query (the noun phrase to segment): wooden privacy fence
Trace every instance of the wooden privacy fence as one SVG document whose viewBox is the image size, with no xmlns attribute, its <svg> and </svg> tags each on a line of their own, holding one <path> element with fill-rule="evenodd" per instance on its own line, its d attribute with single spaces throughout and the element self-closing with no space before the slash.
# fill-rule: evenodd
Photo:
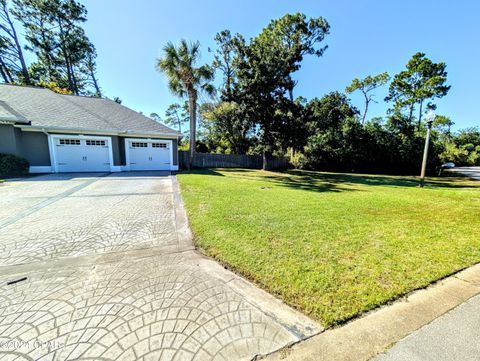
<svg viewBox="0 0 480 361">
<path fill-rule="evenodd" d="M 193 164 L 193 167 L 198 168 L 241 168 L 262 169 L 263 163 L 263 159 L 262 155 L 225 154 L 195 153 Z M 288 159 L 277 157 L 270 158 L 267 163 L 267 169 L 285 169 L 289 167 Z M 179 165 L 182 170 L 188 168 L 189 158 L 189 151 L 179 151 Z"/>
</svg>

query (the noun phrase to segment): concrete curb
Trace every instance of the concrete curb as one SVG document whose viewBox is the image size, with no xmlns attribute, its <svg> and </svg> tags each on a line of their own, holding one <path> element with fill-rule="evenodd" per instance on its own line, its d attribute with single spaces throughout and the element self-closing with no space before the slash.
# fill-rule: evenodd
<svg viewBox="0 0 480 361">
<path fill-rule="evenodd" d="M 247 300 L 252 305 L 286 329 L 298 341 L 303 340 L 316 334 L 323 331 L 323 327 L 319 324 L 300 312 L 288 306 L 278 299 L 269 293 L 259 288 L 252 283 L 224 267 L 195 248 L 194 252 L 200 257 L 198 263 L 214 277 L 231 286 L 233 290 Z M 179 185 L 175 175 L 171 175 L 176 225 L 178 237 L 178 246 L 180 250 L 184 250 L 192 249 L 193 243 L 193 234 L 189 226 L 188 217 L 183 202 Z"/>
<path fill-rule="evenodd" d="M 307 340 L 273 353 L 262 358 L 266 360 L 305 361 L 363 361 L 368 360 L 408 335 L 471 298 L 480 293 L 480 263 L 474 266 L 436 283 L 425 289 L 419 290 L 396 302 L 369 313 L 340 327 L 328 330 Z"/>
<path fill-rule="evenodd" d="M 187 214 L 181 196 L 180 192 L 180 188 L 175 174 L 170 176 L 172 183 L 173 199 L 173 203 L 175 215 L 175 225 L 177 230 L 178 244 L 179 249 L 187 249 L 192 247 L 193 241 L 193 236 L 189 226 Z"/>
</svg>

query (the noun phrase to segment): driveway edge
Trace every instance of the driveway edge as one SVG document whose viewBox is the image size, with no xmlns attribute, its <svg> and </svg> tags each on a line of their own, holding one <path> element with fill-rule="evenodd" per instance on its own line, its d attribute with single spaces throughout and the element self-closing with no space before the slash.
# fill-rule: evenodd
<svg viewBox="0 0 480 361">
<path fill-rule="evenodd" d="M 480 294 L 480 263 L 454 275 L 439 281 L 428 287 L 414 292 L 392 304 L 371 312 L 340 327 L 328 330 L 307 340 L 260 358 L 265 360 L 306 361 L 332 361 L 361 361 L 368 360 L 408 335 L 476 295 Z"/>
<path fill-rule="evenodd" d="M 193 234 L 190 228 L 186 211 L 181 195 L 180 188 L 176 176 L 172 174 L 172 184 L 175 214 L 175 220 L 178 233 L 178 245 L 180 249 L 190 246 L 200 258 L 198 262 L 205 269 L 213 276 L 221 281 L 246 300 L 254 307 L 285 329 L 290 333 L 295 342 L 306 339 L 325 330 L 322 326 L 302 313 L 287 305 L 269 293 L 263 290 L 241 276 L 235 273 L 208 256 L 199 251 L 194 245 Z"/>
<path fill-rule="evenodd" d="M 193 249 L 193 235 L 189 226 L 188 217 L 183 202 L 180 192 L 180 188 L 175 173 L 170 176 L 172 182 L 173 200 L 173 204 L 175 216 L 175 225 L 177 232 L 178 245 L 179 249 Z"/>
</svg>

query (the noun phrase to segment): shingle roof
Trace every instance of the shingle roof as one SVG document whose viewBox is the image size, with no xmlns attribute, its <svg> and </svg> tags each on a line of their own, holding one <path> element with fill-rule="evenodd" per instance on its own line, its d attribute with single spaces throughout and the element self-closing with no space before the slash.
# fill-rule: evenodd
<svg viewBox="0 0 480 361">
<path fill-rule="evenodd" d="M 20 123 L 30 122 L 31 126 L 51 128 L 97 131 L 127 132 L 131 134 L 141 134 L 176 135 L 180 137 L 180 133 L 109 99 L 58 94 L 48 89 L 33 87 L 19 86 L 0 84 L 0 120 L 14 120 Z"/>
</svg>

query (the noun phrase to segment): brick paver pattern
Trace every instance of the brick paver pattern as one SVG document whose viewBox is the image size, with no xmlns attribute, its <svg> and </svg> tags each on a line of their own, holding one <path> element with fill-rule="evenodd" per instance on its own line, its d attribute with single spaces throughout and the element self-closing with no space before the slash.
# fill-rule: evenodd
<svg viewBox="0 0 480 361">
<path fill-rule="evenodd" d="M 147 173 L 134 175 L 85 175 L 80 177 L 65 175 L 48 175 L 0 185 L 0 360 L 249 360 L 257 354 L 268 353 L 299 339 L 297 335 L 270 316 L 229 284 L 202 267 L 199 254 L 190 249 L 183 249 L 179 246 L 176 231 L 172 177 Z"/>
</svg>

